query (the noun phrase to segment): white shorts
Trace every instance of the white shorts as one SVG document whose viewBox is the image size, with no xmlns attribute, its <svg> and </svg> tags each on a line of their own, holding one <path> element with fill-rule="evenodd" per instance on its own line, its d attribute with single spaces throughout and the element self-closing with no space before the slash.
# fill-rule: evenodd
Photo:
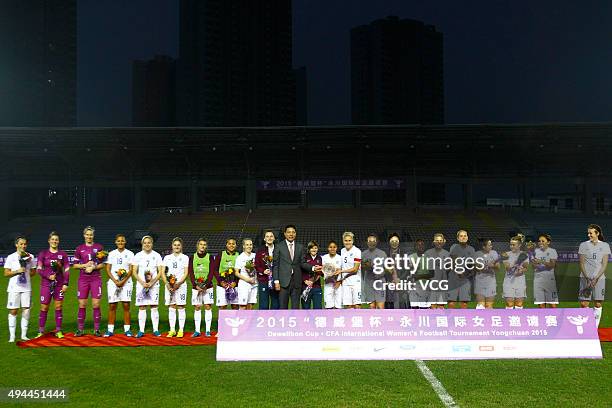
<svg viewBox="0 0 612 408">
<path fill-rule="evenodd" d="M 159 284 L 154 286 L 150 288 L 148 294 L 144 294 L 142 286 L 137 283 L 136 290 L 136 303 L 135 301 L 136 306 L 157 306 L 159 303 Z"/>
<path fill-rule="evenodd" d="M 474 294 L 487 298 L 491 298 L 495 297 L 497 293 L 496 290 L 496 279 L 495 275 L 486 273 L 480 273 L 475 276 L 474 281 Z"/>
<path fill-rule="evenodd" d="M 133 289 L 133 284 L 129 281 L 125 283 L 122 287 L 118 288 L 112 280 L 107 281 L 107 291 L 108 303 L 131 302 L 132 295 Z"/>
<path fill-rule="evenodd" d="M 222 306 L 226 306 L 228 305 L 227 298 L 226 300 L 225 288 L 224 288 L 220 286 L 216 286 L 216 306 L 220 307 Z M 238 304 L 239 296 L 239 295 L 230 303 L 229 304 Z M 238 290 L 237 286 L 235 289 Z"/>
<path fill-rule="evenodd" d="M 356 286 L 342 285 L 342 302 L 344 306 L 348 306 L 359 305 L 361 304 L 361 286 L 360 284 Z"/>
<path fill-rule="evenodd" d="M 541 272 L 536 272 L 534 278 L 534 304 L 538 305 L 547 303 L 550 304 L 559 304 L 556 282 L 554 272 L 550 271 L 543 271 Z"/>
<path fill-rule="evenodd" d="M 26 292 L 7 292 L 7 309 L 11 309 L 30 308 L 31 306 L 31 290 Z"/>
<path fill-rule="evenodd" d="M 429 304 L 432 305 L 446 305 L 447 303 L 447 293 L 444 291 L 438 291 L 430 290 L 429 293 Z"/>
<path fill-rule="evenodd" d="M 164 286 L 165 292 L 165 306 L 173 305 L 184 306 L 187 304 L 187 284 L 183 283 L 179 288 L 174 291 L 174 293 L 170 292 L 166 286 Z"/>
<path fill-rule="evenodd" d="M 249 283 L 245 282 L 241 280 L 238 284 L 237 288 L 238 290 L 238 294 L 237 301 L 238 299 L 238 304 L 243 306 L 249 304 L 257 304 L 257 298 L 258 286 L 257 284 L 253 285 Z"/>
<path fill-rule="evenodd" d="M 213 288 L 209 288 L 204 292 L 200 292 L 196 289 L 192 289 L 192 296 L 191 303 L 193 306 L 210 305 L 214 304 L 214 292 Z"/>
<path fill-rule="evenodd" d="M 602 275 L 591 292 L 590 296 L 584 296 L 582 292 L 588 285 L 587 280 L 582 277 L 580 277 L 579 295 L 578 299 L 582 301 L 591 301 L 589 300 L 603 301 L 605 298 L 605 283 L 606 279 L 605 275 Z"/>
<path fill-rule="evenodd" d="M 331 308 L 342 309 L 342 287 L 335 289 L 333 284 L 324 284 L 324 301 L 326 309 L 333 309 Z"/>
<path fill-rule="evenodd" d="M 525 275 L 510 277 L 506 276 L 503 283 L 503 298 L 526 298 L 526 284 Z"/>
</svg>

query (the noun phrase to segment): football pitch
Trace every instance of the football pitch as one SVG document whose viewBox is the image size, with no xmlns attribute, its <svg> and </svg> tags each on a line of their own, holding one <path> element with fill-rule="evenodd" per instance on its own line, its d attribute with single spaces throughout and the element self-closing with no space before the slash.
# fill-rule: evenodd
<svg viewBox="0 0 612 408">
<path fill-rule="evenodd" d="M 430 407 L 445 406 L 438 394 L 444 394 L 448 406 L 472 407 L 545 406 L 600 407 L 612 405 L 612 343 L 602 343 L 604 360 L 553 359 L 543 360 L 505 360 L 427 361 L 424 370 L 432 373 L 439 383 L 434 387 L 415 361 L 216 362 L 214 346 L 167 347 L 33 348 L 22 349 L 8 343 L 7 313 L 0 320 L 0 343 L 1 363 L 0 388 L 28 388 L 45 389 L 62 387 L 68 390 L 69 404 L 81 406 L 249 406 L 293 406 L 340 407 L 417 406 Z M 568 295 L 577 291 L 577 264 L 559 264 L 557 270 L 561 299 L 569 299 Z M 73 283 L 64 304 L 64 332 L 76 330 L 77 302 Z M 38 299 L 39 277 L 34 277 L 29 336 L 35 336 L 39 309 Z M 604 305 L 601 327 L 612 327 L 612 302 L 607 301 Z M 160 299 L 160 330 L 167 331 L 167 310 Z M 5 308 L 7 278 L 0 279 L 0 305 Z M 188 306 L 186 330 L 193 331 L 193 308 Z M 106 329 L 107 304 L 103 300 L 101 329 Z M 122 312 L 118 312 L 116 335 L 122 336 Z M 92 332 L 92 313 L 88 307 L 86 333 Z M 136 308 L 132 305 L 132 328 L 137 327 Z M 565 301 L 560 307 L 577 307 L 577 301 Z M 46 330 L 52 330 L 53 315 L 50 311 Z M 526 307 L 533 307 L 529 290 Z M 152 334 L 147 320 L 147 336 Z M 73 279 L 77 278 L 78 271 L 73 271 Z"/>
</svg>

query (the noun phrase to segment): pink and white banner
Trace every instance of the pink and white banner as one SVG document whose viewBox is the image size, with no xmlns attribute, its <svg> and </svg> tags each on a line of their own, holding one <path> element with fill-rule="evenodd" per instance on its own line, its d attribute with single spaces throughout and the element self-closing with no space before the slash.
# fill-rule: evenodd
<svg viewBox="0 0 612 408">
<path fill-rule="evenodd" d="M 592 309 L 454 310 L 362 310 L 220 310 L 217 361 L 269 360 L 337 360 L 466 359 L 520 358 L 603 358 Z"/>
</svg>

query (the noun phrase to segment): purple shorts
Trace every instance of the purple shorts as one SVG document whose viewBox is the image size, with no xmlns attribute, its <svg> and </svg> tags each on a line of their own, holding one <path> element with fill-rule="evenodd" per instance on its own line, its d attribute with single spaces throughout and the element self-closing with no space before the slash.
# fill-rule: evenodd
<svg viewBox="0 0 612 408">
<path fill-rule="evenodd" d="M 77 293 L 78 299 L 88 299 L 90 292 L 93 299 L 101 299 L 102 295 L 102 281 L 100 275 L 88 275 L 83 273 L 79 275 L 78 282 L 78 291 Z"/>
<path fill-rule="evenodd" d="M 63 279 L 58 279 L 54 291 L 51 295 L 51 282 L 46 279 L 41 279 L 40 298 L 40 303 L 44 305 L 50 304 L 52 298 L 57 301 L 64 301 L 64 295 L 61 291 L 63 284 Z"/>
</svg>

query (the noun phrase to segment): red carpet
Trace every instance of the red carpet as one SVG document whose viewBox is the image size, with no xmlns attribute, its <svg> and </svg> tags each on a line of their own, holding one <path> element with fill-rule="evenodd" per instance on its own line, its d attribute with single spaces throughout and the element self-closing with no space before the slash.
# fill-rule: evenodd
<svg viewBox="0 0 612 408">
<path fill-rule="evenodd" d="M 192 338 L 190 333 L 185 333 L 185 338 L 166 338 L 165 333 L 160 337 L 156 337 L 148 332 L 143 338 L 137 339 L 135 337 L 129 338 L 121 334 L 117 334 L 109 338 L 97 337 L 90 335 L 86 335 L 82 337 L 76 338 L 73 333 L 66 333 L 65 338 L 61 339 L 55 338 L 52 333 L 48 333 L 42 337 L 24 342 L 17 342 L 18 346 L 24 348 L 49 347 L 128 347 L 151 346 L 191 346 L 214 345 L 218 342 L 214 331 L 211 337 L 202 336 L 198 338 Z M 612 328 L 598 328 L 600 341 L 605 342 L 612 342 Z"/>
<path fill-rule="evenodd" d="M 612 328 L 599 328 L 598 331 L 599 337 L 601 342 L 612 342 Z"/>
<path fill-rule="evenodd" d="M 161 337 L 156 337 L 149 333 L 139 339 L 134 337 L 130 338 L 121 333 L 108 338 L 96 337 L 90 334 L 80 337 L 74 337 L 74 333 L 66 333 L 64 339 L 56 339 L 52 333 L 48 333 L 39 338 L 17 343 L 19 347 L 25 348 L 48 347 L 128 347 L 151 346 L 192 346 L 215 345 L 217 341 L 214 331 L 211 337 L 202 336 L 197 338 L 192 338 L 190 333 L 185 333 L 185 337 L 181 338 L 166 338 L 164 332 Z"/>
</svg>

